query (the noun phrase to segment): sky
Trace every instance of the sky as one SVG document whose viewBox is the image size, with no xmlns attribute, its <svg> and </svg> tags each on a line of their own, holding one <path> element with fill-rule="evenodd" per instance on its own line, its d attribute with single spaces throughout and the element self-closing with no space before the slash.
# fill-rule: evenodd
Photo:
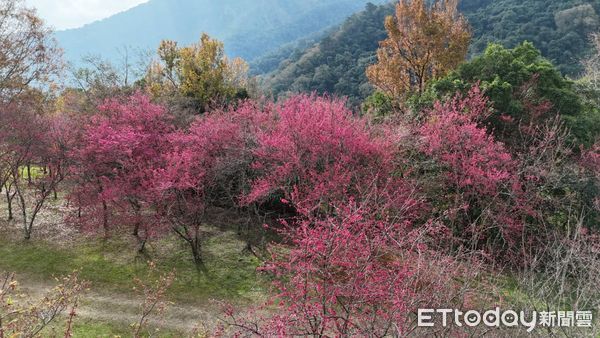
<svg viewBox="0 0 600 338">
<path fill-rule="evenodd" d="M 42 18 L 51 26 L 57 30 L 61 30 L 71 28 L 76 28 L 100 19 L 102 19 L 140 4 L 149 0 L 24 0 L 29 7 L 34 7 L 38 9 L 38 15 Z"/>
</svg>

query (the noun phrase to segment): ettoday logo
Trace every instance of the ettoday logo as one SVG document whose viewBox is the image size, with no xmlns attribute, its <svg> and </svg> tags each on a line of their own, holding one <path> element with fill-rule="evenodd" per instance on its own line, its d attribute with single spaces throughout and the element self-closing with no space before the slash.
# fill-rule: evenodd
<svg viewBox="0 0 600 338">
<path fill-rule="evenodd" d="M 527 328 L 527 332 L 531 332 L 539 326 L 546 327 L 592 327 L 592 311 L 554 311 L 540 312 L 534 311 L 527 313 L 523 311 L 518 312 L 511 310 L 502 311 L 498 306 L 496 308 L 483 312 L 472 310 L 464 312 L 457 309 L 418 309 L 418 327 L 433 327 L 440 324 L 444 327 L 451 325 L 459 327 L 465 326 L 472 327 L 483 325 L 490 327 L 516 327 L 521 326 Z M 441 321 L 436 321 L 437 317 L 441 317 Z"/>
</svg>

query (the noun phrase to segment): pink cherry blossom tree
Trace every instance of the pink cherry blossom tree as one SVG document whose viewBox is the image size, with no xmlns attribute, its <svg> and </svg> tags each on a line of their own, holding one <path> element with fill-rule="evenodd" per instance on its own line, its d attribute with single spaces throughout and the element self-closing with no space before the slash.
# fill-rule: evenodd
<svg viewBox="0 0 600 338">
<path fill-rule="evenodd" d="M 76 221 L 93 229 L 102 228 L 107 236 L 112 224 L 120 224 L 131 228 L 132 233 L 138 240 L 142 251 L 147 238 L 157 232 L 162 230 L 156 216 L 146 208 L 148 202 L 147 193 L 154 184 L 154 171 L 163 166 L 164 154 L 170 146 L 170 136 L 174 129 L 163 107 L 151 103 L 148 97 L 141 94 L 136 94 L 128 98 L 107 100 L 99 109 L 99 113 L 92 117 L 84 129 L 80 144 L 72 153 L 74 161 L 71 169 L 75 172 L 77 183 L 69 198 L 79 209 Z"/>
</svg>

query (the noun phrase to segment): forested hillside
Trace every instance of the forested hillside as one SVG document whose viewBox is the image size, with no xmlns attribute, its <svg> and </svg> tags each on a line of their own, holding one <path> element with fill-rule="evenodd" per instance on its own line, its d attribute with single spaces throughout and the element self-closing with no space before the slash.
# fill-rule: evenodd
<svg viewBox="0 0 600 338">
<path fill-rule="evenodd" d="M 484 50 L 489 42 L 498 42 L 510 48 L 515 46 L 524 40 L 530 41 L 565 74 L 576 75 L 581 70 L 579 62 L 589 47 L 588 35 L 600 28 L 600 0 L 594 0 L 462 0 L 462 9 L 469 20 L 474 32 L 474 37 L 472 48 L 472 53 L 478 53 Z"/>
<path fill-rule="evenodd" d="M 338 29 L 332 32 L 316 44 L 309 47 L 302 53 L 294 53 L 291 59 L 283 61 L 272 77 L 267 78 L 267 83 L 274 93 L 280 93 L 286 91 L 297 92 L 315 90 L 321 93 L 336 93 L 354 98 L 367 97 L 371 92 L 372 88 L 367 82 L 365 71 L 366 67 L 374 61 L 375 53 L 379 41 L 386 37 L 386 33 L 383 24 L 384 18 L 392 12 L 393 4 L 378 6 L 369 3 L 365 10 L 352 16 Z"/>
<path fill-rule="evenodd" d="M 566 75 L 575 76 L 580 72 L 580 61 L 589 49 L 588 35 L 599 28 L 600 0 L 466 0 L 462 0 L 459 8 L 468 20 L 473 30 L 473 39 L 470 50 L 471 57 L 482 52 L 489 42 L 497 42 L 510 48 L 514 47 L 524 40 L 530 41 Z M 333 31 L 321 41 L 301 51 L 281 53 L 280 65 L 278 69 L 265 77 L 265 83 L 276 95 L 283 92 L 312 91 L 333 93 L 350 97 L 351 102 L 357 102 L 370 94 L 372 90 L 364 74 L 368 64 L 374 62 L 377 44 L 385 35 L 383 24 L 385 16 L 392 14 L 393 6 L 388 4 L 380 6 L 368 5 L 364 11 L 349 18 L 337 30 Z"/>
<path fill-rule="evenodd" d="M 267 0 L 224 0 L 220 1 L 200 0 L 150 0 L 148 2 L 103 20 L 75 29 L 57 32 L 56 37 L 66 53 L 67 59 L 74 62 L 80 61 L 81 57 L 90 54 L 101 54 L 105 58 L 114 60 L 120 57 L 118 49 L 128 47 L 154 50 L 162 39 L 172 39 L 184 45 L 197 41 L 203 32 L 207 33 L 225 42 L 228 55 L 242 57 L 247 60 L 251 60 L 285 44 L 321 31 L 339 23 L 353 13 L 363 8 L 367 0 L 295 0 L 291 1 Z M 373 1 L 382 4 L 382 0 Z"/>
</svg>

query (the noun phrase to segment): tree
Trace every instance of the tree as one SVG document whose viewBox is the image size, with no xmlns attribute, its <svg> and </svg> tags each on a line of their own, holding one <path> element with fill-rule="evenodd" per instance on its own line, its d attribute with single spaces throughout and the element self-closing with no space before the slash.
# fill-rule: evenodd
<svg viewBox="0 0 600 338">
<path fill-rule="evenodd" d="M 30 239 L 34 228 L 36 218 L 49 197 L 56 194 L 57 187 L 65 178 L 68 161 L 66 143 L 68 139 L 69 127 L 61 122 L 60 116 L 47 115 L 40 111 L 47 104 L 39 91 L 29 91 L 26 95 L 22 93 L 19 101 L 15 100 L 4 110 L 0 112 L 0 116 L 9 128 L 5 132 L 3 143 L 7 153 L 4 159 L 4 164 L 7 175 L 5 185 L 10 218 L 12 211 L 12 200 L 16 197 L 20 208 L 24 234 L 25 239 Z"/>
<path fill-rule="evenodd" d="M 421 119 L 389 120 L 379 125 L 366 125 L 362 119 L 351 115 L 336 101 L 299 95 L 265 110 L 274 115 L 257 133 L 250 193 L 244 196 L 243 202 L 279 201 L 291 207 L 293 214 L 279 212 L 281 224 L 277 229 L 284 240 L 270 247 L 271 256 L 262 270 L 273 274 L 275 294 L 267 306 L 276 315 L 266 315 L 260 311 L 240 316 L 231 308 L 226 308 L 227 321 L 242 334 L 261 336 L 381 336 L 432 335 L 411 326 L 408 314 L 416 309 L 457 303 L 468 308 L 480 306 L 482 299 L 470 299 L 472 284 L 482 285 L 477 276 L 482 259 L 512 271 L 543 266 L 562 256 L 547 259 L 548 241 L 572 232 L 574 223 L 585 233 L 597 225 L 597 191 L 598 146 L 585 151 L 580 165 L 571 155 L 572 147 L 566 143 L 568 132 L 558 118 L 548 120 L 530 132 L 527 147 L 510 148 L 498 140 L 486 121 L 495 113 L 481 88 L 474 86 L 464 96 L 459 94 L 422 112 Z M 588 295 L 590 285 L 583 273 L 576 282 L 562 274 L 559 280 L 570 285 L 583 285 L 578 291 Z M 568 260 L 578 263 L 590 260 L 595 243 L 582 259 Z M 463 327 L 456 332 L 434 332 L 443 336 L 464 335 Z M 393 143 L 390 148 L 380 137 Z"/>
<path fill-rule="evenodd" d="M 146 238 L 163 230 L 157 224 L 156 218 L 143 207 L 148 203 L 148 190 L 153 184 L 153 171 L 162 168 L 163 155 L 169 147 L 169 136 L 173 129 L 171 122 L 163 107 L 152 103 L 148 97 L 138 93 L 128 98 L 107 100 L 99 109 L 99 113 L 92 117 L 83 131 L 82 139 L 73 153 L 73 162 L 71 168 L 75 174 L 77 185 L 69 197 L 79 209 L 75 221 L 80 224 L 88 225 L 93 229 L 101 228 L 108 235 L 112 222 L 128 227 L 139 242 L 140 250 L 143 250 Z"/>
<path fill-rule="evenodd" d="M 552 61 L 561 73 L 570 77 L 575 77 L 579 75 L 582 69 L 578 59 L 589 52 L 588 35 L 598 29 L 600 23 L 598 15 L 600 8 L 599 3 L 592 1 L 563 0 L 529 1 L 525 2 L 518 0 L 504 0 L 500 1 L 461 1 L 459 7 L 467 17 L 473 28 L 474 37 L 470 50 L 470 55 L 476 55 L 482 53 L 491 41 L 512 49 L 525 40 L 532 42 L 542 53 L 547 58 Z"/>
<path fill-rule="evenodd" d="M 139 90 L 139 81 L 134 83 L 133 79 L 142 79 L 147 73 L 149 66 L 148 55 L 140 51 L 135 55 L 127 48 L 122 48 L 122 58 L 118 64 L 113 63 L 98 56 L 87 56 L 82 59 L 81 67 L 76 69 L 72 70 L 73 88 L 67 88 L 61 93 L 59 102 L 63 111 L 72 110 L 79 114 L 84 113 L 90 115 L 95 113 L 98 106 L 102 104 L 105 100 L 120 97 L 126 97 L 135 93 L 135 90 Z"/>
<path fill-rule="evenodd" d="M 0 0 L 0 114 L 4 128 L 0 127 L 0 160 L 0 188 L 4 188 L 7 201 L 9 220 L 13 219 L 12 203 L 17 194 L 23 209 L 20 169 L 19 165 L 26 166 L 28 173 L 27 179 L 31 185 L 31 163 L 34 156 L 40 156 L 36 143 L 40 138 L 44 123 L 39 124 L 42 129 L 33 131 L 40 119 L 36 111 L 42 111 L 42 106 L 34 106 L 39 102 L 40 92 L 32 89 L 36 86 L 48 86 L 60 69 L 60 52 L 51 36 L 51 32 L 33 10 L 26 8 L 21 0 Z M 31 222 L 25 219 L 25 236 L 30 237 L 30 229 L 37 213 L 35 207 Z M 25 120 L 32 117 L 31 125 L 26 126 Z M 35 204 L 46 199 L 43 195 Z M 44 182 L 43 187 L 47 188 L 48 182 Z M 28 135 L 33 138 L 28 139 L 27 133 L 37 135 Z M 23 130 L 14 129 L 23 126 Z M 18 117 L 19 112 L 24 114 Z"/>
<path fill-rule="evenodd" d="M 392 168 L 394 134 L 381 134 L 369 129 L 365 119 L 355 118 L 350 110 L 345 107 L 344 101 L 307 95 L 296 95 L 266 110 L 272 114 L 272 121 L 268 128 L 259 131 L 257 135 L 257 147 L 252 150 L 254 155 L 253 172 L 250 190 L 242 200 L 244 204 L 269 202 L 279 204 L 281 200 L 299 201 L 303 204 L 291 204 L 292 208 L 307 210 L 314 212 L 326 212 L 335 203 L 359 197 L 366 189 L 386 183 Z"/>
<path fill-rule="evenodd" d="M 482 243 L 504 243 L 500 245 L 492 244 L 491 252 L 496 253 L 502 245 L 514 250 L 525 228 L 520 207 L 527 207 L 520 204 L 521 189 L 517 173 L 517 163 L 502 143 L 495 140 L 482 123 L 490 113 L 487 100 L 478 87 L 474 87 L 465 97 L 456 96 L 444 104 L 437 103 L 417 132 L 423 142 L 420 146 L 422 152 L 438 163 L 438 168 L 430 168 L 435 178 L 426 179 L 430 182 L 423 187 L 431 194 L 431 202 L 434 206 L 443 205 L 436 209 L 442 212 L 440 219 L 453 233 L 453 238 L 463 238 L 467 245 L 482 250 Z"/>
<path fill-rule="evenodd" d="M 51 36 L 51 32 L 37 15 L 34 10 L 24 7 L 22 0 L 0 0 L 0 102 L 9 102 L 16 96 L 26 91 L 28 87 L 38 83 L 47 83 L 51 80 L 51 76 L 59 70 L 60 62 L 60 52 Z"/>
<path fill-rule="evenodd" d="M 591 39 L 593 50 L 591 56 L 586 60 L 584 60 L 585 74 L 585 78 L 589 79 L 593 84 L 596 89 L 600 89 L 600 33 L 596 33 L 591 35 L 590 39 Z"/>
<path fill-rule="evenodd" d="M 573 82 L 563 77 L 550 61 L 542 57 L 540 52 L 530 42 L 524 42 L 513 49 L 509 49 L 497 44 L 490 44 L 484 53 L 461 65 L 457 69 L 441 79 L 431 82 L 426 94 L 415 99 L 418 103 L 414 110 L 419 110 L 424 107 L 430 107 L 435 100 L 446 100 L 452 97 L 458 92 L 465 94 L 475 85 L 479 85 L 492 104 L 494 111 L 487 120 L 496 138 L 511 148 L 526 147 L 524 140 L 538 127 L 560 115 L 562 119 L 572 131 L 574 144 L 590 144 L 594 142 L 594 134 L 595 124 L 590 122 L 596 120 L 593 113 L 585 110 L 579 97 L 574 89 Z"/>
<path fill-rule="evenodd" d="M 242 131 L 247 123 L 243 118 L 244 106 L 236 111 L 216 112 L 200 117 L 188 128 L 176 129 L 171 118 L 163 106 L 151 103 L 149 97 L 139 93 L 127 98 L 108 100 L 99 107 L 99 113 L 91 117 L 84 129 L 81 142 L 73 152 L 73 163 L 71 167 L 76 176 L 76 186 L 69 198 L 79 209 L 71 220 L 94 230 L 101 229 L 108 236 L 114 226 L 121 226 L 131 232 L 137 240 L 141 252 L 149 238 L 163 235 L 172 231 L 189 245 L 195 262 L 199 265 L 203 265 L 202 248 L 203 237 L 201 229 L 208 208 L 214 205 L 233 204 L 240 193 L 233 188 L 244 176 L 250 161 L 243 159 L 250 153 L 244 148 L 247 142 Z"/>
<path fill-rule="evenodd" d="M 154 178 L 156 184 L 152 190 L 155 194 L 153 199 L 159 213 L 179 237 L 189 244 L 195 263 L 200 266 L 204 264 L 202 253 L 202 243 L 203 239 L 201 227 L 206 220 L 207 209 L 218 201 L 220 197 L 219 185 L 220 177 L 226 175 L 232 162 L 243 159 L 239 151 L 243 149 L 243 140 L 241 136 L 239 126 L 220 114 L 216 114 L 201 118 L 192 124 L 189 131 L 179 131 L 173 135 L 172 148 L 163 155 L 166 162 L 163 170 L 157 171 Z"/>
<path fill-rule="evenodd" d="M 555 14 L 555 21 L 558 31 L 562 32 L 575 31 L 579 31 L 588 32 L 599 27 L 600 25 L 600 18 L 592 5 L 588 3 L 576 6 L 560 11 Z"/>
<path fill-rule="evenodd" d="M 388 38 L 380 43 L 380 47 L 377 53 L 378 63 L 367 68 L 367 75 L 371 83 L 376 87 L 397 99 L 401 100 L 413 93 L 421 94 L 430 80 L 444 76 L 450 71 L 455 68 L 465 59 L 471 36 L 466 20 L 457 12 L 457 0 L 435 0 L 430 8 L 425 0 L 400 0 L 396 6 L 395 17 L 390 16 L 385 19 L 385 26 L 388 33 Z"/>
<path fill-rule="evenodd" d="M 154 97 L 168 98 L 174 94 L 191 101 L 192 106 L 201 112 L 206 112 L 212 107 L 218 107 L 231 102 L 237 98 L 245 98 L 247 94 L 244 89 L 248 81 L 247 76 L 248 66 L 241 58 L 230 60 L 225 56 L 223 42 L 210 38 L 207 34 L 203 34 L 199 42 L 186 47 L 178 47 L 176 42 L 167 40 L 161 42 L 158 51 L 159 61 L 152 64 L 146 77 L 145 84 Z"/>
<path fill-rule="evenodd" d="M 242 334 L 262 337 L 281 336 L 351 336 L 372 337 L 405 336 L 417 329 L 411 314 L 419 308 L 435 308 L 444 306 L 463 308 L 466 297 L 479 270 L 476 260 L 462 262 L 438 252 L 427 245 L 428 228 L 417 226 L 418 215 L 428 207 L 409 193 L 393 195 L 397 201 L 374 205 L 367 201 L 378 191 L 369 191 L 360 201 L 339 204 L 326 216 L 300 212 L 300 216 L 288 221 L 282 221 L 281 234 L 288 245 L 274 244 L 270 251 L 272 256 L 261 270 L 273 274 L 275 294 L 268 304 L 270 311 L 251 312 L 246 316 L 238 316 L 230 306 L 225 309 L 226 321 Z M 408 179 L 399 185 L 404 192 L 413 191 Z M 391 205 L 405 205 L 404 209 L 390 212 Z M 293 201 L 294 204 L 305 204 L 300 201 Z M 460 280 L 463 284 L 459 286 L 456 280 Z"/>
<path fill-rule="evenodd" d="M 593 107 L 592 109 L 600 109 L 600 33 L 595 33 L 590 36 L 593 48 L 592 52 L 589 57 L 585 58 L 582 62 L 584 69 L 583 75 L 576 83 L 576 87 L 579 93 L 587 104 Z"/>
<path fill-rule="evenodd" d="M 237 208 L 241 193 L 247 189 L 248 179 L 252 161 L 252 150 L 255 145 L 257 132 L 272 122 L 271 115 L 262 111 L 257 103 L 245 102 L 238 107 L 209 113 L 197 117 L 188 129 L 181 129 L 173 133 L 171 147 L 164 153 L 165 165 L 161 170 L 156 170 L 153 181 L 155 184 L 151 190 L 158 213 L 178 236 L 189 245 L 195 262 L 201 267 L 204 263 L 202 252 L 203 237 L 202 226 L 207 220 L 209 207 Z"/>
<path fill-rule="evenodd" d="M 576 150 L 569 142 L 569 130 L 559 118 L 549 119 L 528 131 L 521 139 L 523 144 L 516 146 L 505 144 L 498 139 L 497 131 L 487 124 L 489 117 L 495 113 L 486 97 L 479 87 L 475 86 L 464 96 L 458 95 L 443 103 L 436 103 L 433 108 L 422 113 L 424 120 L 415 124 L 419 151 L 428 158 L 415 161 L 417 177 L 434 210 L 434 218 L 454 233 L 453 237 L 461 240 L 454 245 L 460 248 L 466 246 L 483 250 L 503 263 L 526 262 L 543 250 L 545 238 L 570 228 L 572 224 L 579 222 L 586 227 L 595 227 L 597 215 L 593 210 L 593 202 L 598 191 L 597 184 L 592 175 L 587 175 L 574 154 Z M 580 213 L 586 217 L 577 218 Z M 516 259 L 506 261 L 507 257 Z"/>
<path fill-rule="evenodd" d="M 11 191 L 11 186 L 9 183 L 10 174 L 9 161 L 11 154 L 11 149 L 9 143 L 10 135 L 7 123 L 0 125 L 0 191 L 4 191 L 6 197 L 8 217 L 8 221 L 13 220 L 12 205 L 12 199 L 14 195 Z M 5 122 L 8 110 L 6 105 L 0 105 L 0 119 L 1 117 Z"/>
<path fill-rule="evenodd" d="M 379 121 L 390 115 L 394 109 L 394 103 L 393 99 L 389 96 L 380 91 L 377 91 L 363 101 L 361 109 L 362 113 L 371 118 L 375 121 Z"/>
<path fill-rule="evenodd" d="M 590 216 L 592 226 L 600 224 L 600 141 L 597 141 L 594 145 L 582 153 L 581 165 L 585 169 L 584 174 L 587 179 L 584 178 L 585 193 L 584 196 L 586 196 L 585 202 L 588 204 L 591 211 Z"/>
</svg>

